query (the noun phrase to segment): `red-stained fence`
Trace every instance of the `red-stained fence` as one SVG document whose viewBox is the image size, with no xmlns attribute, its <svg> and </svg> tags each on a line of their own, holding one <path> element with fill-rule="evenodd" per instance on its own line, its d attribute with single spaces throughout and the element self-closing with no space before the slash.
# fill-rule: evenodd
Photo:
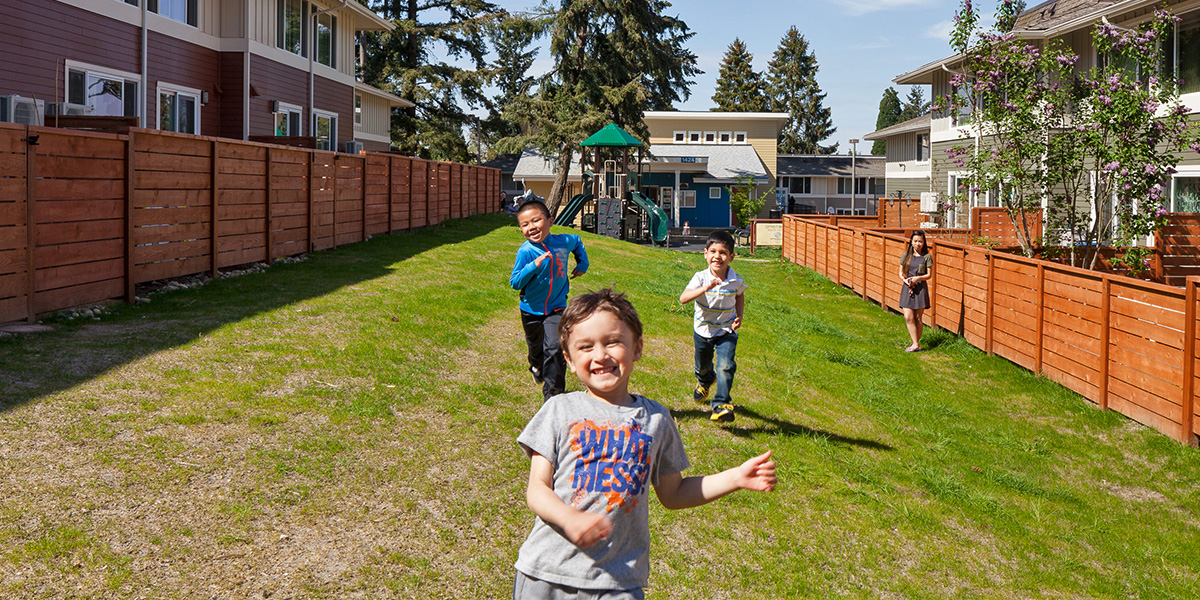
<svg viewBox="0 0 1200 600">
<path fill-rule="evenodd" d="M 0 123 L 0 323 L 33 319 L 40 314 L 115 298 L 131 300 L 137 283 L 195 274 L 363 241 L 373 235 L 399 232 L 499 209 L 500 173 L 495 169 L 382 154 L 353 155 L 138 129 L 119 135 Z"/>
<path fill-rule="evenodd" d="M 1200 426 L 1197 411 L 1197 297 L 1200 290 L 1200 276 L 1188 276 L 1182 288 L 1067 266 L 930 236 L 935 268 L 931 283 L 931 308 L 924 313 L 925 322 L 960 335 L 973 345 L 1050 378 L 1104 408 L 1114 410 L 1188 444 L 1195 445 Z M 880 305 L 897 310 L 900 288 L 899 261 L 908 242 L 904 235 L 829 223 L 827 219 L 809 219 L 789 215 L 784 218 L 784 257 L 794 262 L 809 267 Z"/>
</svg>

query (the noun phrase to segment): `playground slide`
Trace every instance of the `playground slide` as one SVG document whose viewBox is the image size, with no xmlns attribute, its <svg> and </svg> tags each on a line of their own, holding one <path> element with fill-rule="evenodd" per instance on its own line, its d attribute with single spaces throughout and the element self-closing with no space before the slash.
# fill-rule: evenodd
<svg viewBox="0 0 1200 600">
<path fill-rule="evenodd" d="M 554 221 L 557 225 L 571 226 L 578 214 L 586 204 L 586 203 L 592 199 L 592 194 L 583 193 L 573 196 L 560 210 Z"/>
<path fill-rule="evenodd" d="M 632 200 L 650 215 L 650 231 L 652 240 L 657 243 L 663 242 L 667 239 L 668 227 L 668 218 L 665 212 L 655 203 L 645 196 L 635 191 L 632 195 Z"/>
</svg>

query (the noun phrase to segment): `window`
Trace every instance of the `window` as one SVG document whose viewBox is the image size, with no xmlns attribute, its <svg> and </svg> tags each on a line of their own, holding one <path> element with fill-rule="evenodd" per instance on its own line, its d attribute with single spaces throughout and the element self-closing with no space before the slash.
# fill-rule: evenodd
<svg viewBox="0 0 1200 600">
<path fill-rule="evenodd" d="M 811 177 L 791 177 L 788 181 L 788 191 L 793 194 L 811 194 Z"/>
<path fill-rule="evenodd" d="M 303 135 L 301 129 L 301 117 L 302 109 L 298 106 L 279 103 L 275 111 L 275 136 L 299 136 Z"/>
<path fill-rule="evenodd" d="M 1178 176 L 1173 179 L 1173 184 L 1170 208 L 1172 212 L 1181 213 L 1200 213 L 1200 177 L 1194 176 Z"/>
<path fill-rule="evenodd" d="M 701 132 L 697 131 L 689 131 L 688 136 L 688 142 L 692 144 L 697 144 L 701 143 Z"/>
<path fill-rule="evenodd" d="M 854 194 L 866 195 L 870 178 L 860 177 L 855 177 Z M 851 194 L 850 178 L 846 177 L 838 177 L 838 194 L 847 195 Z"/>
<path fill-rule="evenodd" d="M 190 90 L 165 86 L 160 86 L 158 92 L 158 118 L 160 130 L 194 134 L 199 134 L 199 121 L 200 93 L 195 90 Z"/>
<path fill-rule="evenodd" d="M 354 121 L 356 125 L 362 125 L 362 95 L 357 93 L 354 96 Z"/>
<path fill-rule="evenodd" d="M 680 190 L 680 202 L 679 204 L 680 208 L 696 208 L 696 190 Z"/>
<path fill-rule="evenodd" d="M 930 134 L 918 133 L 916 136 L 916 161 L 926 161 L 930 160 Z"/>
<path fill-rule="evenodd" d="M 147 0 L 147 10 L 194 27 L 198 26 L 198 0 Z M 130 3 L 136 5 L 135 1 Z"/>
<path fill-rule="evenodd" d="M 953 93 L 961 104 L 957 109 L 953 122 L 956 125 L 964 125 L 971 123 L 971 115 L 973 111 L 973 99 L 972 99 L 969 86 L 957 86 L 953 88 Z"/>
<path fill-rule="evenodd" d="M 722 197 L 722 188 L 715 186 L 709 188 L 709 200 L 720 200 Z"/>
<path fill-rule="evenodd" d="M 727 131 L 719 132 L 718 139 L 720 144 L 732 144 L 732 132 Z"/>
<path fill-rule="evenodd" d="M 301 56 L 307 56 L 307 26 L 308 4 L 302 0 L 277 0 L 277 28 L 276 43 L 277 47 Z"/>
<path fill-rule="evenodd" d="M 337 18 L 332 14 L 328 13 L 316 16 L 316 50 L 315 59 L 317 63 L 336 69 L 336 51 L 337 37 L 336 32 Z"/>
<path fill-rule="evenodd" d="M 743 131 L 741 132 L 734 132 L 734 144 L 747 144 L 747 133 Z"/>
<path fill-rule="evenodd" d="M 314 111 L 313 124 L 313 135 L 315 136 L 317 149 L 326 150 L 336 150 L 337 138 L 337 115 L 334 113 L 329 113 Z"/>
<path fill-rule="evenodd" d="M 80 65 L 67 61 L 67 87 L 66 100 L 71 103 L 87 105 L 93 109 L 95 115 L 108 116 L 140 116 L 138 104 L 138 91 L 139 79 L 138 75 Z"/>
<path fill-rule="evenodd" d="M 717 140 L 717 136 L 716 132 L 704 132 L 704 144 L 715 144 Z"/>
<path fill-rule="evenodd" d="M 1176 26 L 1175 33 L 1173 39 L 1169 39 L 1164 48 L 1164 56 L 1167 62 L 1167 73 L 1174 72 L 1176 80 L 1181 80 L 1178 92 L 1182 94 L 1200 92 L 1200 18 Z"/>
<path fill-rule="evenodd" d="M 674 131 L 674 143 L 679 144 L 686 143 L 687 139 L 687 131 Z"/>
</svg>

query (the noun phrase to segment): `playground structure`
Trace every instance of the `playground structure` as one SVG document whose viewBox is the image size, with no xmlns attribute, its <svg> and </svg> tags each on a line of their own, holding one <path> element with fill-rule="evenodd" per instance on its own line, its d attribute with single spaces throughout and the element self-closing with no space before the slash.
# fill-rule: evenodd
<svg viewBox="0 0 1200 600">
<path fill-rule="evenodd" d="M 582 178 L 584 192 L 572 197 L 560 210 L 555 220 L 555 224 L 571 226 L 579 216 L 581 229 L 616 239 L 639 242 L 649 241 L 658 244 L 666 244 L 668 236 L 668 218 L 665 212 L 651 200 L 639 192 L 642 178 L 642 157 L 644 145 L 614 123 L 610 123 L 581 143 L 586 160 L 589 148 L 592 152 L 591 166 L 596 172 L 584 170 Z M 636 171 L 630 168 L 630 148 L 637 148 Z"/>
</svg>

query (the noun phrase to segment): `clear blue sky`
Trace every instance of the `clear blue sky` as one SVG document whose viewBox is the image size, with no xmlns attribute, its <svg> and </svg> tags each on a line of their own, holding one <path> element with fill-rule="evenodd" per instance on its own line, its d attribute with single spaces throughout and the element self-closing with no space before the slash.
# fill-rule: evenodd
<svg viewBox="0 0 1200 600">
<path fill-rule="evenodd" d="M 807 41 L 819 64 L 818 83 L 827 94 L 826 106 L 831 108 L 836 133 L 824 143 L 840 142 L 839 153 L 849 152 L 849 138 L 859 138 L 875 129 L 879 100 L 895 76 L 950 54 L 948 35 L 953 15 L 959 4 L 956 0 L 674 0 L 670 9 L 697 34 L 688 43 L 704 73 L 695 79 L 689 100 L 677 106 L 682 110 L 710 110 L 721 58 L 735 37 L 744 41 L 754 58 L 755 70 L 764 71 L 785 32 L 794 24 Z M 496 0 L 497 4 L 513 12 L 537 5 L 536 0 Z M 549 69 L 552 64 L 544 49 L 531 70 L 539 74 Z M 991 20 L 994 3 L 982 2 L 976 7 Z M 896 86 L 902 100 L 908 95 L 908 86 Z M 869 152 L 869 141 L 865 151 L 860 141 L 859 152 Z"/>
</svg>

